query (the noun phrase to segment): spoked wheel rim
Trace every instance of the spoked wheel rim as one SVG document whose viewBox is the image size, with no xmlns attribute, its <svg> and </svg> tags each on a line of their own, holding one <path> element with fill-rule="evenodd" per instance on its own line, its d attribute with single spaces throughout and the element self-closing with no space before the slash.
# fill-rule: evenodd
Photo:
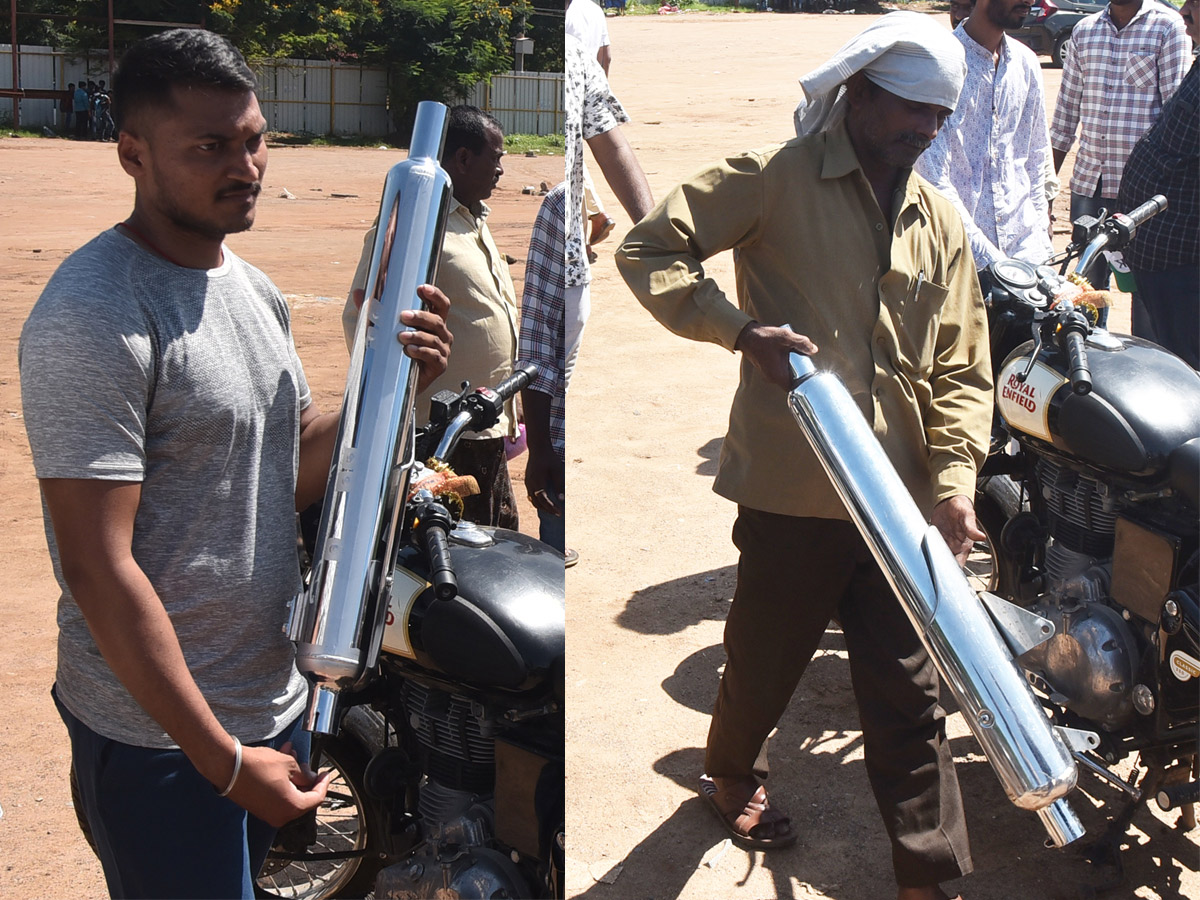
<svg viewBox="0 0 1200 900">
<path fill-rule="evenodd" d="M 335 769 L 325 800 L 317 811 L 316 840 L 298 860 L 273 848 L 256 880 L 259 890 L 267 896 L 300 900 L 324 900 L 335 895 L 351 881 L 362 863 L 362 855 L 367 845 L 367 825 L 361 795 L 336 758 L 327 754 L 326 759 Z"/>
<path fill-rule="evenodd" d="M 999 583 L 999 575 L 989 534 L 989 539 L 974 542 L 964 566 L 964 573 L 974 593 L 987 592 L 996 593 Z"/>
</svg>

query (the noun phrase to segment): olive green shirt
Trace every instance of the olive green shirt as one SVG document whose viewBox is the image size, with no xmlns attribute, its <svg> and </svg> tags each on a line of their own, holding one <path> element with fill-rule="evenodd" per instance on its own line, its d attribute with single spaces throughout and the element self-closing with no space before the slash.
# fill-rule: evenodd
<svg viewBox="0 0 1200 900">
<path fill-rule="evenodd" d="M 676 188 L 629 234 L 616 256 L 620 271 L 641 303 L 672 332 L 732 349 L 743 327 L 752 321 L 775 326 L 787 324 L 816 343 L 815 365 L 840 376 L 920 508 L 928 514 L 936 503 L 956 494 L 973 496 L 977 468 L 986 454 L 992 415 L 991 372 L 985 311 L 965 231 L 952 205 L 915 173 L 903 172 L 893 203 L 894 222 L 886 222 L 843 125 L 832 130 L 726 159 Z M 849 516 L 787 407 L 785 395 L 744 358 L 713 490 L 744 506 L 779 514 L 845 519 Z M 733 248 L 738 301 L 735 305 L 703 270 L 704 259 Z"/>
<path fill-rule="evenodd" d="M 418 421 L 425 421 L 433 394 L 443 390 L 458 390 L 465 379 L 473 387 L 494 386 L 511 374 L 517 346 L 517 310 L 515 291 L 504 255 L 499 251 L 485 222 L 491 210 L 480 201 L 478 214 L 451 197 L 436 280 L 436 285 L 452 303 L 446 321 L 454 340 L 446 371 L 417 397 Z M 359 310 L 352 297 L 356 289 L 365 288 L 376 232 L 374 224 L 364 238 L 363 250 L 342 317 L 347 346 L 352 349 Z M 516 419 L 513 400 L 508 400 L 498 425 L 480 432 L 467 432 L 464 439 L 488 439 L 516 435 Z"/>
</svg>

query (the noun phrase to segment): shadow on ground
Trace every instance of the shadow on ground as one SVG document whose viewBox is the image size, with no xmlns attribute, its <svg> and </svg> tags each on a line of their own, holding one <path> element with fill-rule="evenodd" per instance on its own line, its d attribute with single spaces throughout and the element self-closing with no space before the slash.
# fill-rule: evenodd
<svg viewBox="0 0 1200 900">
<path fill-rule="evenodd" d="M 697 466 L 696 473 L 703 476 L 716 477 L 718 466 L 718 462 L 724 437 L 718 437 L 709 441 L 697 450 L 697 454 L 705 460 Z"/>
<path fill-rule="evenodd" d="M 862 755 L 861 737 L 841 632 L 832 623 L 769 744 L 772 777 L 767 781 L 774 803 L 791 814 L 801 836 L 792 848 L 768 852 L 719 847 L 727 835 L 709 806 L 698 796 L 690 796 L 618 863 L 621 873 L 613 884 L 596 883 L 577 896 L 597 900 L 674 900 L 695 880 L 731 888 L 745 885 L 757 869 L 770 872 L 772 896 L 786 900 L 816 896 L 840 900 L 877 900 L 891 896 L 890 854 L 885 834 L 870 795 Z M 1058 850 L 1044 848 L 1045 833 L 1035 815 L 1012 806 L 974 738 L 968 735 L 951 739 L 972 837 L 976 873 L 951 885 L 974 900 L 1128 900 L 1138 886 L 1149 887 L 1158 897 L 1191 900 L 1182 891 L 1181 874 L 1195 869 L 1195 844 L 1142 808 L 1133 816 L 1134 831 L 1122 838 L 1124 877 L 1113 867 L 1092 865 L 1087 858 L 1109 821 L 1121 811 L 1124 794 L 1086 773 L 1070 800 L 1088 830 L 1080 845 Z M 661 687 L 679 705 L 702 712 L 710 711 L 724 661 L 722 646 L 712 644 L 685 657 Z M 673 751 L 655 761 L 654 771 L 692 794 L 703 767 L 703 748 L 689 747 Z M 640 592 L 643 606 L 626 624 L 640 630 L 663 621 L 650 611 L 655 601 L 673 595 L 690 581 L 682 579 Z M 669 631 L 684 626 L 691 615 L 668 622 Z M 720 577 L 732 577 L 730 570 L 716 570 Z"/>
<path fill-rule="evenodd" d="M 731 565 L 685 576 L 648 587 L 634 592 L 616 619 L 618 626 L 645 635 L 664 635 L 677 633 L 702 621 L 724 621 L 736 582 L 736 566 Z"/>
</svg>

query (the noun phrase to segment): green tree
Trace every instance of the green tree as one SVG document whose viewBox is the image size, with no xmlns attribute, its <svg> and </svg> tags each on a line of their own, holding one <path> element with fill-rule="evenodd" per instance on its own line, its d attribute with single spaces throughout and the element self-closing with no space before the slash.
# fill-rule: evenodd
<svg viewBox="0 0 1200 900">
<path fill-rule="evenodd" d="M 24 43 L 45 44 L 71 52 L 104 51 L 108 45 L 108 0 L 16 0 L 18 16 L 18 39 Z M 203 0 L 115 0 L 113 18 L 120 19 L 204 24 L 208 11 L 208 3 Z M 118 54 L 128 45 L 152 32 L 151 28 L 138 25 L 115 25 L 114 30 L 114 45 Z M 0 15 L 7 22 L 12 11 L 7 0 Z"/>
<path fill-rule="evenodd" d="M 268 0 L 212 0 L 207 4 L 210 14 L 210 28 L 228 37 L 247 57 L 285 57 L 307 59 L 337 59 L 356 58 L 362 55 L 364 40 L 377 31 L 379 24 L 378 4 L 372 0 L 343 0 L 335 5 L 309 0 L 294 2 L 272 2 Z"/>
<path fill-rule="evenodd" d="M 562 71 L 562 17 L 556 0 L 541 0 L 546 6 L 538 11 L 527 0 L 236 0 L 114 0 L 114 16 L 119 19 L 200 24 L 226 36 L 249 58 L 275 57 L 351 60 L 388 66 L 392 121 L 399 134 L 409 132 L 418 101 L 428 99 L 459 103 L 473 85 L 514 67 L 512 39 L 522 33 L 535 41 L 535 53 L 527 63 L 529 70 Z M 107 0 L 18 0 L 20 41 L 47 44 L 70 51 L 103 51 L 107 46 Z M 116 54 L 154 29 L 142 25 L 117 25 L 114 36 Z"/>
<path fill-rule="evenodd" d="M 520 26 L 521 17 L 529 12 L 528 0 L 516 0 L 506 6 L 494 0 L 381 0 L 379 42 L 369 50 L 369 55 L 385 61 L 389 69 L 389 92 L 394 124 L 401 133 L 409 131 L 418 101 L 429 99 L 452 103 L 461 100 L 473 85 L 513 66 L 512 40 Z"/>
<path fill-rule="evenodd" d="M 534 39 L 535 43 L 532 60 L 526 60 L 527 71 L 546 72 L 564 72 L 565 18 L 561 6 L 555 8 L 553 0 L 537 0 L 538 4 L 527 19 L 526 35 Z"/>
</svg>

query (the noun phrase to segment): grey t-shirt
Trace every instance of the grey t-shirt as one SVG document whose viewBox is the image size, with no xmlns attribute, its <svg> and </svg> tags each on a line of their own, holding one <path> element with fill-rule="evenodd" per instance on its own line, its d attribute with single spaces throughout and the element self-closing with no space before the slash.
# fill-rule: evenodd
<svg viewBox="0 0 1200 900">
<path fill-rule="evenodd" d="M 72 254 L 51 278 L 23 328 L 19 354 L 24 415 L 37 477 L 142 482 L 131 550 L 167 609 L 195 682 L 225 729 L 247 742 L 273 736 L 301 712 L 305 682 L 295 668 L 293 647 L 282 632 L 288 601 L 299 586 L 294 509 L 299 413 L 310 404 L 309 390 L 291 338 L 288 307 L 270 279 L 225 248 L 223 266 L 209 271 L 179 268 L 111 229 Z M 47 540 L 60 588 L 57 693 L 66 707 L 92 730 L 117 741 L 145 747 L 172 747 L 173 742 L 124 689 L 101 656 L 63 577 L 57 548 L 47 516 Z"/>
</svg>

